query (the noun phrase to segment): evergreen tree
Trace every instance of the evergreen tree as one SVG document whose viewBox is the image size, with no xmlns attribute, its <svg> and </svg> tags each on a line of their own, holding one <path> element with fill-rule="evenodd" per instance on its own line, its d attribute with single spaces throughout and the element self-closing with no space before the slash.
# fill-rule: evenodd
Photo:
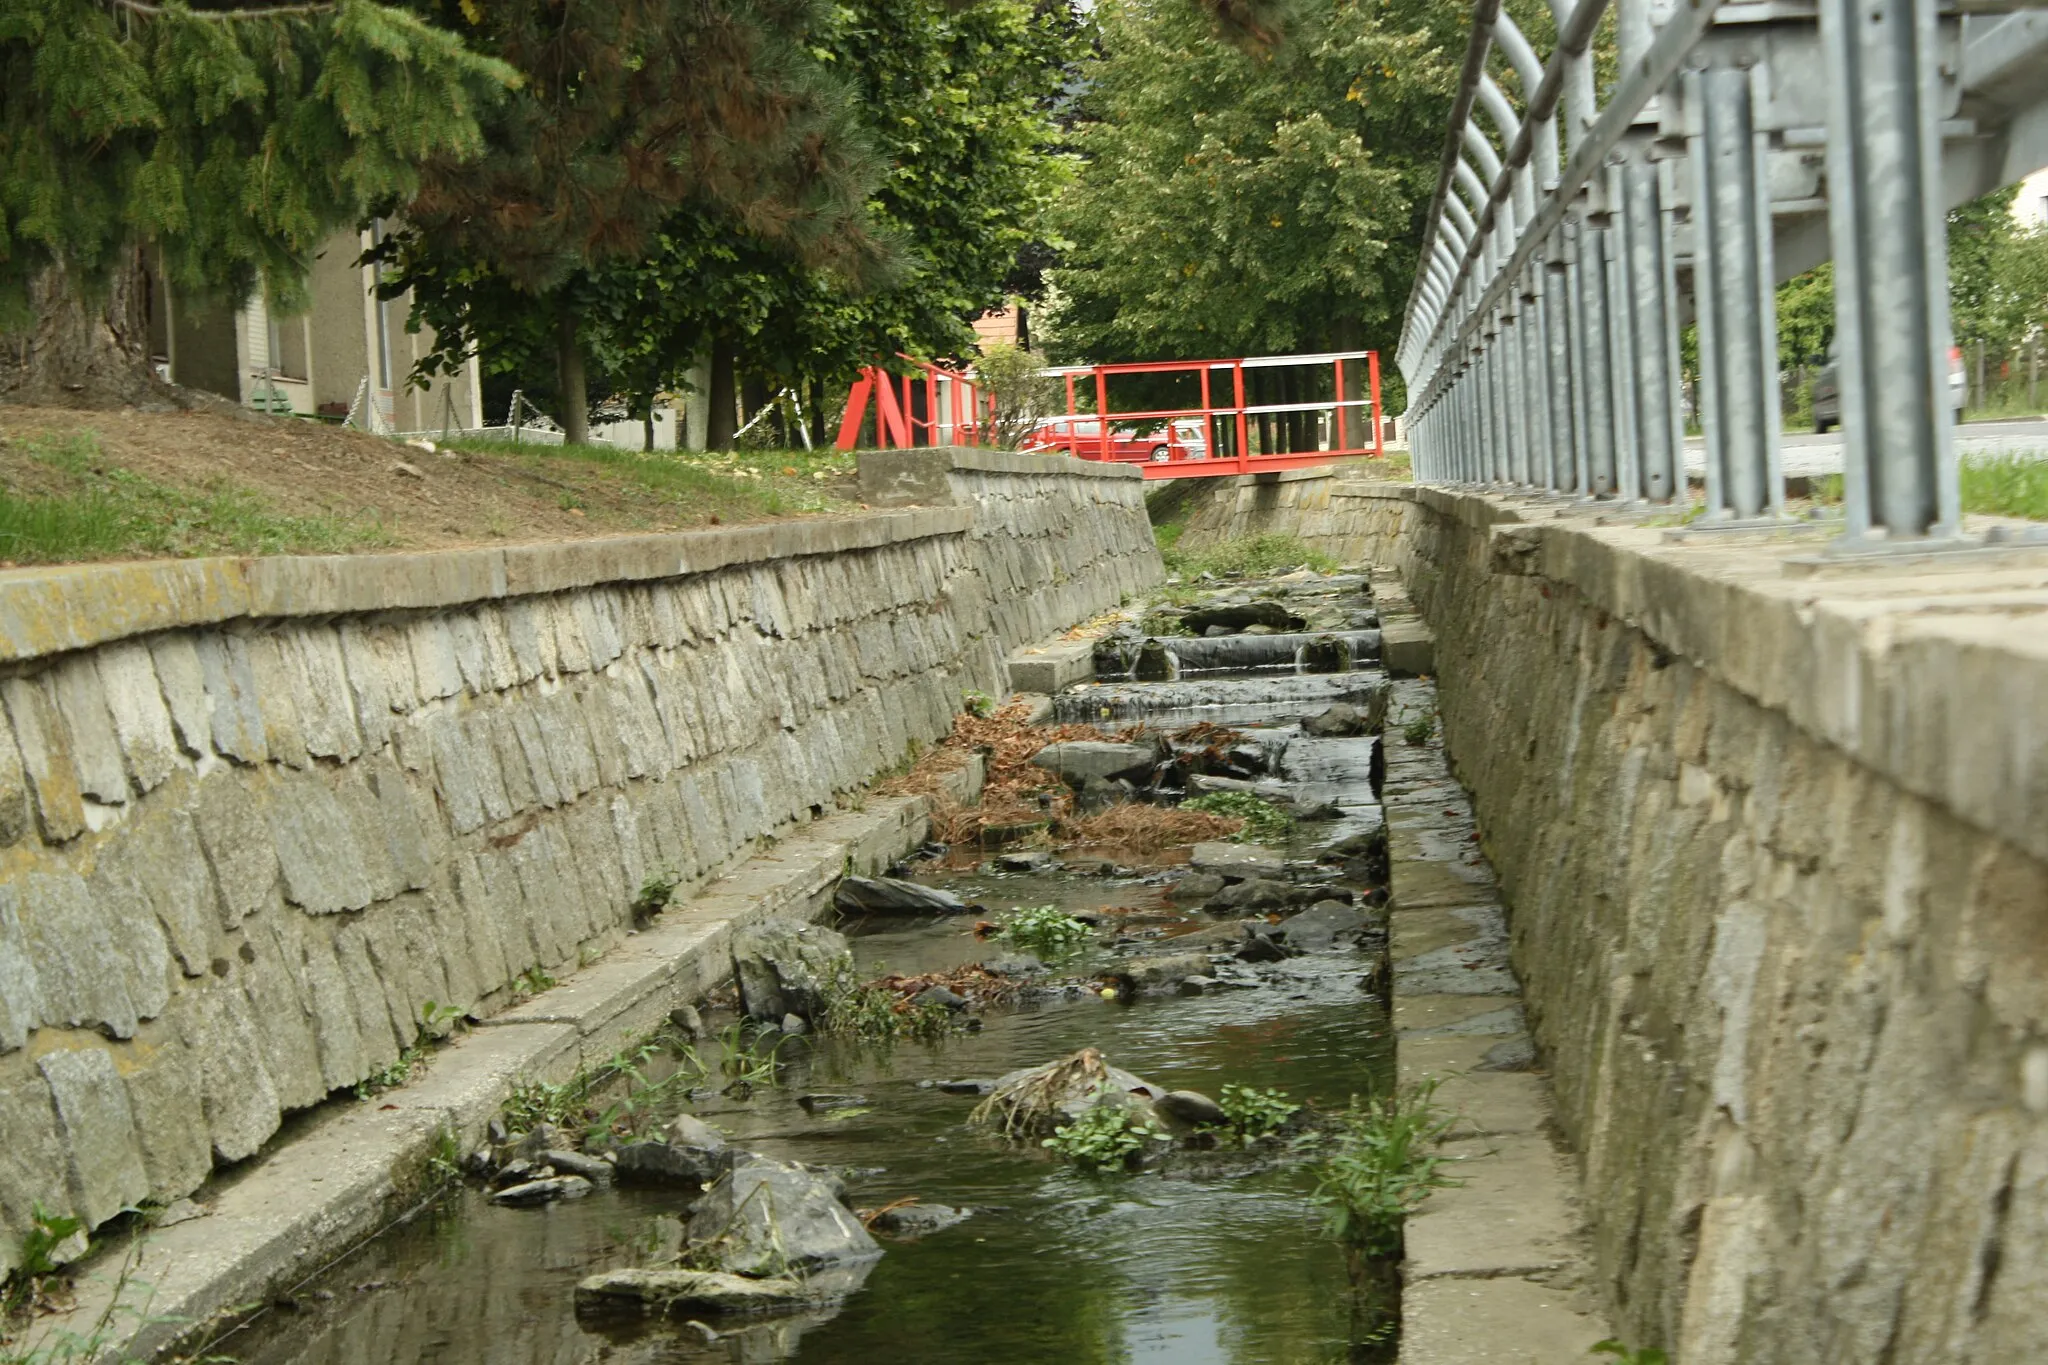
<svg viewBox="0 0 2048 1365">
<path fill-rule="evenodd" d="M 482 148 L 479 115 L 512 79 L 509 70 L 468 50 L 460 38 L 400 10 L 360 0 L 253 7 L 154 5 L 135 0 L 8 0 L 0 9 L 0 334 L 0 396 L 12 401 L 113 404 L 174 398 L 149 369 L 143 266 L 151 262 L 181 295 L 238 301 L 262 284 L 283 307 L 298 301 L 311 253 L 334 228 L 357 221 L 372 203 L 408 198 L 424 161 L 470 158 Z"/>
<path fill-rule="evenodd" d="M 488 124 L 489 150 L 481 159 L 432 161 L 389 249 L 398 266 L 388 288 L 413 290 L 420 316 L 433 322 L 443 341 L 434 363 L 451 365 L 472 348 L 511 340 L 524 359 L 536 349 L 536 327 L 551 339 L 557 402 L 569 440 L 586 440 L 590 311 L 619 295 L 618 271 L 633 271 L 649 256 L 654 229 L 679 210 L 707 212 L 808 262 L 857 266 L 887 254 L 885 245 L 865 224 L 865 196 L 876 171 L 843 90 L 805 45 L 824 20 L 816 0 L 620 0 L 577 6 L 534 0 L 425 0 L 425 10 L 523 74 L 523 83 Z"/>
</svg>

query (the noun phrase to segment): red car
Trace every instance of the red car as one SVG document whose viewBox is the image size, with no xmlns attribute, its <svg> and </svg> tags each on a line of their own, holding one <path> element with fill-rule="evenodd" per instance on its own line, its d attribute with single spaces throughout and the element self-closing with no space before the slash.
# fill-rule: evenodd
<svg viewBox="0 0 2048 1365">
<path fill-rule="evenodd" d="M 1121 462 L 1158 462 L 1207 458 L 1207 445 L 1200 420 L 1177 420 L 1140 435 L 1136 424 L 1110 424 L 1108 459 Z M 1102 433 L 1098 419 L 1091 417 L 1061 417 L 1043 422 L 1029 434 L 1021 448 L 1026 450 L 1059 451 L 1086 459 L 1103 459 Z"/>
</svg>

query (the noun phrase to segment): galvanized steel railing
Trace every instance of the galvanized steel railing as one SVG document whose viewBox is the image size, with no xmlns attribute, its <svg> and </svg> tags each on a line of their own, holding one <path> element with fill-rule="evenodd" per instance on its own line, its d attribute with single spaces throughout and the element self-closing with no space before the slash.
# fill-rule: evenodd
<svg viewBox="0 0 2048 1365">
<path fill-rule="evenodd" d="M 1603 102 L 1596 96 L 1593 45 L 1611 0 L 1551 0 L 1558 39 L 1544 62 L 1496 0 L 1479 0 L 1398 358 L 1410 390 L 1409 428 L 1418 477 L 1628 501 L 1669 502 L 1686 488 L 1678 336 L 1688 316 L 1697 322 L 1708 524 L 1768 524 L 1784 512 L 1774 286 L 1830 256 L 1834 258 L 1848 542 L 1953 540 L 1959 520 L 1950 396 L 1945 208 L 2048 164 L 2048 13 L 1971 3 L 1968 17 L 1933 0 L 1614 0 L 1620 75 Z M 1521 95 L 1513 101 L 1491 72 L 1498 65 Z"/>
</svg>

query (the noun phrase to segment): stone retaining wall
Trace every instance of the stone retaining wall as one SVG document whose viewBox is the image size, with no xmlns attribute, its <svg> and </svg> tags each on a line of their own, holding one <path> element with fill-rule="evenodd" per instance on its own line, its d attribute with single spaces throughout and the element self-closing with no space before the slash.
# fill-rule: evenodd
<svg viewBox="0 0 2048 1365">
<path fill-rule="evenodd" d="M 1141 507 L 1068 496 L 1083 481 L 1013 476 L 981 505 L 509 549 L 394 555 L 102 566 L 0 574 L 0 1073 L 0 1271 L 12 1266 L 36 1205 L 98 1225 L 133 1203 L 192 1192 L 213 1168 L 257 1152 L 288 1114 L 376 1076 L 419 1039 L 438 1010 L 494 1015 L 544 979 L 600 957 L 634 927 L 633 901 L 649 878 L 674 877 L 686 893 L 948 729 L 964 690 L 1000 691 L 1009 628 L 1038 629 L 1046 609 L 1012 604 L 1035 591 L 1078 617 L 1115 603 L 1124 571 L 1105 563 L 1147 530 Z M 1051 594 L 1027 581 L 1049 536 L 1036 522 L 1013 537 L 990 513 L 1008 505 L 1063 508 L 1067 554 L 1088 569 Z"/>
<path fill-rule="evenodd" d="M 1623 1336 L 1692 1365 L 2004 1361 L 2048 1354 L 2048 822 L 2048 560 L 2039 551 L 1828 566 L 1814 541 L 1669 540 L 1660 528 L 1598 524 L 1587 513 L 1414 487 L 1383 487 L 1360 497 L 1383 505 L 1317 532 L 1333 552 L 1397 567 L 1435 635 L 1444 734 L 1508 904 L 1514 958 L 1562 1127 L 1578 1154 L 1602 1293 Z M 1258 530 L 1294 530 L 1285 514 L 1265 514 Z"/>
</svg>

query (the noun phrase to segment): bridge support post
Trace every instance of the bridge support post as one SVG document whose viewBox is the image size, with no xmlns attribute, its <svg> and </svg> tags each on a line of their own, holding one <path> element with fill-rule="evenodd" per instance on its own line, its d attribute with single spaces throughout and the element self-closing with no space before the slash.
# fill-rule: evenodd
<svg viewBox="0 0 2048 1365">
<path fill-rule="evenodd" d="M 1576 441 L 1573 408 L 1572 343 L 1567 275 L 1561 260 L 1541 267 L 1545 273 L 1543 307 L 1547 356 L 1550 427 L 1550 471 L 1548 486 L 1553 492 L 1573 491 Z"/>
<path fill-rule="evenodd" d="M 1845 448 L 1846 541 L 1852 545 L 1873 538 L 1952 538 L 1960 532 L 1958 475 L 1948 388 L 1951 338 L 1939 126 L 1949 100 L 1939 56 L 1939 22 L 1936 0 L 1820 0 L 1820 23 L 1829 92 L 1827 151 L 1830 236 L 1834 255 L 1839 388 Z"/>
</svg>

